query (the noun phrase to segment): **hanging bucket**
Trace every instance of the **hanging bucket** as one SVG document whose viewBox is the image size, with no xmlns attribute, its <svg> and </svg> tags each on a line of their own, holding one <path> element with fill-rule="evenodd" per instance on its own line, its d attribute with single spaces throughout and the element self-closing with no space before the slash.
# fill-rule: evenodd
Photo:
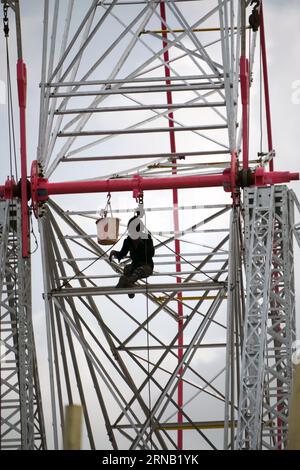
<svg viewBox="0 0 300 470">
<path fill-rule="evenodd" d="M 96 220 L 97 230 L 97 240 L 100 245 L 114 245 L 118 241 L 119 237 L 119 225 L 120 219 L 112 217 L 104 217 Z"/>
</svg>

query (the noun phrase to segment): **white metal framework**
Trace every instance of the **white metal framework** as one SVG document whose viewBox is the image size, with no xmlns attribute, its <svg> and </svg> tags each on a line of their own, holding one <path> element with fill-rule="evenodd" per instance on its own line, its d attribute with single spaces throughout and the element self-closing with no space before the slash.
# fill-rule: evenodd
<svg viewBox="0 0 300 470">
<path fill-rule="evenodd" d="M 286 448 L 289 401 L 291 391 L 292 371 L 292 344 L 295 339 L 295 299 L 293 253 L 293 202 L 287 188 L 283 186 L 249 189 L 245 190 L 245 211 L 246 221 L 245 226 L 247 301 L 244 334 L 239 421 L 237 440 L 239 448 L 259 449 L 263 447 L 270 449 Z"/>
<path fill-rule="evenodd" d="M 49 316 L 48 334 L 51 342 L 51 375 L 55 441 L 57 446 L 59 424 L 63 422 L 63 405 L 77 400 L 83 404 L 87 439 L 85 445 L 99 448 L 99 418 L 105 423 L 107 434 L 113 448 L 177 448 L 177 431 L 186 429 L 186 445 L 193 447 L 216 448 L 223 446 L 224 406 L 234 406 L 225 394 L 226 307 L 230 198 L 223 204 L 180 204 L 185 208 L 179 209 L 181 257 L 176 259 L 173 246 L 175 236 L 172 218 L 172 203 L 149 204 L 147 192 L 144 196 L 146 221 L 156 244 L 155 273 L 146 284 L 142 282 L 134 292 L 144 292 L 144 298 L 138 294 L 134 303 L 114 288 L 120 268 L 117 264 L 109 265 L 107 256 L 96 241 L 94 219 L 97 204 L 83 209 L 69 211 L 52 200 L 40 224 L 44 266 L 46 308 Z M 164 2 L 165 13 L 159 2 L 94 2 L 83 9 L 71 1 L 65 6 L 66 26 L 59 39 L 59 21 L 63 16 L 61 3 L 54 3 L 52 12 L 45 1 L 45 19 L 39 152 L 39 161 L 46 177 L 65 177 L 66 168 L 74 180 L 81 171 L 85 179 L 98 177 L 123 178 L 138 173 L 144 177 L 150 176 L 208 174 L 225 169 L 230 160 L 230 150 L 236 147 L 238 78 L 239 74 L 240 8 L 236 2 Z M 218 360 L 207 370 L 197 365 L 210 355 Z M 183 383 L 184 405 L 179 405 L 177 394 L 179 382 Z M 209 234 L 211 242 L 198 247 L 196 240 Z M 130 195 L 126 195 L 125 211 L 135 207 Z M 194 201 L 203 199 L 202 190 L 192 190 Z M 152 209 L 157 220 L 163 218 L 167 223 L 153 225 Z M 176 138 L 176 149 L 169 144 L 171 131 Z M 179 318 L 178 303 L 183 306 L 183 316 Z M 237 426 L 235 417 L 225 425 Z M 184 338 L 182 346 L 177 343 L 181 333 Z M 82 12 L 79 23 L 75 13 Z M 61 49 L 55 50 L 55 44 L 61 44 Z M 138 166 L 129 163 L 139 160 Z M 87 370 L 83 379 L 80 372 Z"/>
<path fill-rule="evenodd" d="M 295 332 L 292 239 L 293 220 L 291 196 L 285 187 L 246 189 L 242 204 L 233 207 L 230 195 L 221 189 L 180 190 L 178 206 L 171 191 L 155 191 L 144 194 L 144 222 L 152 234 L 155 246 L 154 273 L 147 281 L 141 280 L 134 289 L 114 289 L 118 278 L 128 260 L 121 263 L 109 262 L 108 253 L 97 242 L 95 222 L 106 195 L 66 196 L 50 199 L 40 212 L 39 226 L 43 273 L 50 388 L 52 427 L 47 429 L 51 448 L 60 446 L 65 404 L 81 403 L 84 416 L 83 448 L 176 449 L 182 447 L 199 449 L 276 448 L 285 447 L 288 404 L 291 379 L 291 344 Z M 75 1 L 45 0 L 38 158 L 42 174 L 53 181 L 81 179 L 120 179 L 138 174 L 145 178 L 180 175 L 210 175 L 228 168 L 232 151 L 240 155 L 242 132 L 239 105 L 239 63 L 241 44 L 242 7 L 250 2 L 231 0 L 105 0 Z M 127 221 L 137 206 L 130 193 L 119 196 L 112 195 L 112 205 L 118 207 L 116 214 Z M 257 34 L 249 32 L 250 68 L 252 73 Z M 122 237 L 116 249 L 120 247 L 125 235 L 125 224 L 121 220 Z M 254 158 L 249 162 L 252 167 L 265 163 Z M 6 256 L 7 245 L 2 239 L 1 256 Z M 136 294 L 134 301 L 127 298 L 129 291 Z"/>
<path fill-rule="evenodd" d="M 1 261 L 0 294 L 1 370 L 1 408 L 1 449 L 44 449 L 46 445 L 43 415 L 32 324 L 30 261 L 22 258 L 21 250 L 20 203 L 0 202 L 0 257 Z"/>
</svg>

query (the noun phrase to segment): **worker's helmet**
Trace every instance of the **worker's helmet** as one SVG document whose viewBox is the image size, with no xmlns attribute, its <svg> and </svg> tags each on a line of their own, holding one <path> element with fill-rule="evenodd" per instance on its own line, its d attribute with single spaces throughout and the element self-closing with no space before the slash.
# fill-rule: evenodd
<svg viewBox="0 0 300 470">
<path fill-rule="evenodd" d="M 135 215 L 135 216 L 131 218 L 128 222 L 127 226 L 128 232 L 129 237 L 134 240 L 140 238 L 147 238 L 147 234 L 145 237 L 145 227 L 142 220 L 139 217 L 139 215 Z"/>
</svg>

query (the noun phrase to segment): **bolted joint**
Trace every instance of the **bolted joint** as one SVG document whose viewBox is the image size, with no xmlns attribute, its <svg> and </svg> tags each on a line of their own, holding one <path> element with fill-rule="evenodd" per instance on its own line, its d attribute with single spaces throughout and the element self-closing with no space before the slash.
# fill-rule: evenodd
<svg viewBox="0 0 300 470">
<path fill-rule="evenodd" d="M 223 171 L 223 188 L 225 192 L 232 192 L 231 175 L 231 168 L 229 167 Z"/>
<path fill-rule="evenodd" d="M 253 183 L 253 171 L 249 168 L 247 169 L 243 169 L 239 170 L 237 178 L 237 183 L 239 187 L 243 188 L 251 186 Z"/>
<path fill-rule="evenodd" d="M 22 179 L 20 179 L 14 189 L 14 197 L 16 197 L 20 199 L 22 198 L 22 188 L 21 190 L 22 184 Z M 26 193 L 27 203 L 31 198 L 31 186 L 30 181 L 26 179 Z"/>
<path fill-rule="evenodd" d="M 223 173 L 223 187 L 225 192 L 230 192 L 232 196 L 234 206 L 237 202 L 239 197 L 238 170 L 238 165 L 239 165 L 237 153 L 234 150 L 231 154 L 231 165 L 230 167 L 225 169 Z"/>
<path fill-rule="evenodd" d="M 44 215 L 44 211 L 42 209 L 43 204 L 48 200 L 48 193 L 47 186 L 48 180 L 45 178 L 43 178 L 43 172 L 41 166 L 36 160 L 32 162 L 31 171 L 31 195 L 33 211 L 36 218 L 42 217 Z"/>
<path fill-rule="evenodd" d="M 12 200 L 15 196 L 15 192 L 16 184 L 13 178 L 11 179 L 8 177 L 3 188 L 3 193 L 1 190 L 1 197 L 2 197 L 6 200 Z"/>
<path fill-rule="evenodd" d="M 265 171 L 263 167 L 257 167 L 254 176 L 254 182 L 255 186 L 264 186 L 265 184 Z"/>
<path fill-rule="evenodd" d="M 137 174 L 133 176 L 133 177 L 135 184 L 135 186 L 133 190 L 133 196 L 138 203 L 141 199 L 141 201 L 143 200 L 143 196 L 142 183 L 143 178 L 138 174 Z"/>
</svg>

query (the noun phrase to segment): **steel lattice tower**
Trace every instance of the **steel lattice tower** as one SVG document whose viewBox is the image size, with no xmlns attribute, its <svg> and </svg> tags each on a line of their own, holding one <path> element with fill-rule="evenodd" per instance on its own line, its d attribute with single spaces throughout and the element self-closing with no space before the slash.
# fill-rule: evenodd
<svg viewBox="0 0 300 470">
<path fill-rule="evenodd" d="M 262 3 L 258 6 L 261 22 L 259 32 L 253 32 L 246 21 L 250 2 L 230 0 L 121 0 L 80 2 L 72 0 L 65 2 L 45 0 L 38 153 L 31 171 L 31 201 L 38 220 L 42 258 L 52 420 L 51 445 L 60 446 L 65 404 L 81 403 L 84 417 L 84 448 L 174 449 L 189 448 L 206 449 L 285 448 L 292 377 L 291 347 L 295 337 L 295 298 L 293 255 L 293 232 L 298 235 L 293 217 L 294 195 L 284 184 L 300 175 L 274 171 Z M 113 213 L 127 218 L 143 202 L 144 220 L 155 241 L 155 271 L 148 281 L 141 280 L 134 289 L 135 301 L 127 299 L 128 290 L 113 287 L 127 262 L 110 264 L 107 250 L 97 243 L 95 220 L 108 192 L 117 208 Z M 249 92 L 256 49 L 261 50 L 265 83 L 268 150 L 261 158 L 249 158 Z M 36 396 L 37 411 L 20 406 L 29 425 L 38 411 L 42 422 L 32 328 L 25 320 L 25 330 L 19 334 L 30 336 L 27 391 Z M 19 203 L 3 203 L 3 222 L 0 259 L 7 259 L 11 208 L 23 213 Z M 17 255 L 21 277 L 12 287 L 29 279 L 30 262 L 23 250 Z M 13 181 L 0 188 L 1 197 L 15 201 L 16 191 Z M 15 251 L 25 245 L 21 225 L 17 225 Z M 19 396 L 23 392 L 20 374 Z M 45 430 L 40 426 L 42 444 Z M 22 293 L 29 295 L 29 285 Z"/>
<path fill-rule="evenodd" d="M 0 288 L 1 314 L 0 318 L 1 334 L 1 449 L 45 449 L 46 442 L 39 381 L 37 368 L 32 319 L 30 260 L 23 260 L 21 252 L 21 220 L 20 203 L 8 202 L 1 202 L 0 214 L 1 258 L 1 268 Z"/>
</svg>

